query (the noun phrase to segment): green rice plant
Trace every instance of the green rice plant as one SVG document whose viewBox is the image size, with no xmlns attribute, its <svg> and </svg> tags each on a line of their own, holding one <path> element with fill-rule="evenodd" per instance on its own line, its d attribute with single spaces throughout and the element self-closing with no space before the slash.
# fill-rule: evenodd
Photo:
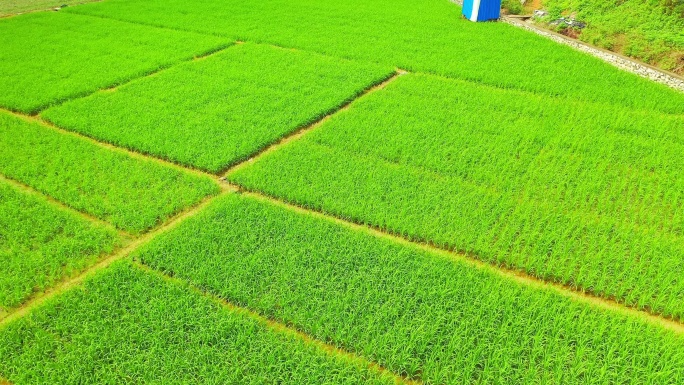
<svg viewBox="0 0 684 385">
<path fill-rule="evenodd" d="M 42 197 L 22 191 L 7 182 L 0 179 L 0 261 L 0 316 L 8 310 L 21 304 L 34 293 L 43 291 L 51 286 L 57 281 L 82 269 L 96 261 L 99 256 L 110 253 L 119 242 L 119 237 L 115 230 L 88 221 L 75 214 L 59 208 Z"/>
<path fill-rule="evenodd" d="M 381 81 L 395 72 L 391 67 L 357 63 L 314 54 L 251 44 L 242 44 L 198 61 L 183 63 L 155 76 L 136 80 L 113 91 L 103 91 L 82 99 L 76 99 L 42 113 L 44 117 L 58 125 L 99 139 L 212 172 L 218 172 L 235 163 L 243 160 L 280 137 L 314 121 L 348 101 L 373 84 Z"/>
<path fill-rule="evenodd" d="M 357 103 L 299 141 L 264 156 L 229 176 L 232 181 L 251 189 L 353 221 L 375 226 L 408 238 L 459 251 L 488 262 L 524 270 L 537 277 L 562 283 L 656 313 L 681 319 L 684 315 L 684 260 L 684 217 L 680 208 L 684 199 L 683 157 L 684 118 L 576 102 L 570 103 L 427 76 L 407 75 Z"/>
<path fill-rule="evenodd" d="M 73 208 L 90 214 L 108 222 L 123 230 L 137 234 L 157 225 L 166 219 L 185 208 L 197 203 L 205 197 L 219 191 L 218 184 L 208 177 L 193 175 L 150 160 L 143 160 L 121 152 L 104 148 L 87 140 L 58 132 L 41 124 L 0 111 L 0 174 L 25 184 L 60 201 Z"/>
<path fill-rule="evenodd" d="M 222 38 L 150 27 L 106 19 L 58 12 L 60 13 L 35 13 L 0 20 L 0 106 L 13 110 L 31 113 L 65 100 L 93 92 L 101 88 L 110 87 L 168 66 L 172 64 L 228 46 L 230 42 Z"/>
<path fill-rule="evenodd" d="M 368 358 L 397 373 L 432 384 L 657 384 L 678 384 L 684 381 L 684 337 L 633 316 L 578 302 L 547 288 L 522 284 L 517 280 L 467 262 L 374 236 L 324 219 L 296 212 L 262 200 L 231 194 L 215 200 L 207 209 L 136 251 L 133 256 L 143 263 L 235 303 L 295 327 L 315 337 Z"/>
<path fill-rule="evenodd" d="M 105 2 L 69 8 L 67 12 L 93 15 L 182 30 L 208 33 L 233 39 L 268 43 L 310 50 L 334 56 L 388 64 L 409 70 L 465 79 L 504 88 L 512 88 L 571 99 L 579 99 L 673 113 L 684 114 L 684 94 L 618 69 L 600 60 L 534 34 L 503 23 L 472 23 L 462 18 L 460 7 L 447 0 L 377 0 L 373 1 L 267 0 L 256 2 L 246 2 L 238 0 L 191 2 L 180 0 L 109 0 Z"/>
<path fill-rule="evenodd" d="M 168 282 L 125 263 L 118 263 L 86 282 L 84 286 L 73 289 L 51 300 L 24 318 L 14 321 L 0 329 L 0 374 L 16 385 L 27 384 L 276 384 L 388 384 L 393 382 L 368 368 L 328 354 L 321 349 L 290 335 L 278 332 L 240 312 L 229 310 L 203 296 L 173 282 Z"/>
</svg>

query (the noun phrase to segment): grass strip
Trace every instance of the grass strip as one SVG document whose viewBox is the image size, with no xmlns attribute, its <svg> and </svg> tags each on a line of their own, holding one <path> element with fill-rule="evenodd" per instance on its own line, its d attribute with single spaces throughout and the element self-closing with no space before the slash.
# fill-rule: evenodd
<svg viewBox="0 0 684 385">
<path fill-rule="evenodd" d="M 70 8 L 68 12 L 95 15 L 190 31 L 203 32 L 238 40 L 272 43 L 277 45 L 305 49 L 340 57 L 383 63 L 416 72 L 425 72 L 480 82 L 499 87 L 525 90 L 543 94 L 626 106 L 639 109 L 684 114 L 684 94 L 618 69 L 600 60 L 526 31 L 501 23 L 472 23 L 462 18 L 460 7 L 446 0 L 390 0 L 333 2 L 313 0 L 267 0 L 256 3 L 237 0 L 190 2 L 178 0 L 113 0 Z"/>
<path fill-rule="evenodd" d="M 217 173 L 229 166 L 243 160 L 275 140 L 301 127 L 308 125 L 352 99 L 368 87 L 385 79 L 395 71 L 389 67 L 352 62 L 300 51 L 287 50 L 254 44 L 242 44 L 201 60 L 184 63 L 154 76 L 137 80 L 111 91 L 102 91 L 85 98 L 74 100 L 46 111 L 41 115 L 57 125 L 102 140 L 186 165 Z"/>
<path fill-rule="evenodd" d="M 570 30 L 571 33 L 577 31 L 577 38 L 588 43 L 629 56 L 680 74 L 684 74 L 684 2 L 674 1 L 645 2 L 636 0 L 629 0 L 617 2 L 609 2 L 593 0 L 544 0 L 544 6 L 550 13 L 540 20 L 546 25 L 557 30 L 563 30 L 566 25 L 552 26 L 548 24 L 564 15 L 571 15 L 587 24 L 587 28 L 580 30 Z"/>
<path fill-rule="evenodd" d="M 29 315 L 0 329 L 0 373 L 15 384 L 101 384 L 146 383 L 183 384 L 192 383 L 215 384 L 235 383 L 246 384 L 393 384 L 389 377 L 378 375 L 368 368 L 354 365 L 343 359 L 329 355 L 319 348 L 291 335 L 276 332 L 262 323 L 234 310 L 229 310 L 213 301 L 184 287 L 138 269 L 125 262 L 116 264 L 87 281 L 84 285 L 54 298 Z"/>
<path fill-rule="evenodd" d="M 0 106 L 17 111 L 32 113 L 48 106 L 141 76 L 178 62 L 228 46 L 228 39 L 138 25 L 100 18 L 64 13 L 45 12 L 25 15 L 0 20 L 0 86 Z"/>
<path fill-rule="evenodd" d="M 44 291 L 63 278 L 70 276 L 92 264 L 101 256 L 112 252 L 121 241 L 115 230 L 88 221 L 75 214 L 57 207 L 45 198 L 25 192 L 0 179 L 0 261 L 0 316 L 21 304 L 35 293 Z"/>
<path fill-rule="evenodd" d="M 678 256 L 684 254 L 684 218 L 678 208 L 684 200 L 684 185 L 681 179 L 684 119 L 660 114 L 635 112 L 580 103 L 564 103 L 533 96 L 425 76 L 405 75 L 385 89 L 361 100 L 303 138 L 232 173 L 228 178 L 242 186 L 363 224 L 369 224 L 411 239 L 471 254 L 485 261 L 520 269 L 542 279 L 559 282 L 659 314 L 681 319 L 684 315 L 684 278 L 684 263 Z"/>
<path fill-rule="evenodd" d="M 208 177 L 193 175 L 152 161 L 135 158 L 130 155 L 101 147 L 84 139 L 64 134 L 35 122 L 0 111 L 0 172 L 10 178 L 21 182 L 64 203 L 72 208 L 85 212 L 110 223 L 123 230 L 137 234 L 153 227 L 185 208 L 198 202 L 203 198 L 219 191 L 218 185 Z"/>
<path fill-rule="evenodd" d="M 0 18 L 23 13 L 39 11 L 45 11 L 62 7 L 71 6 L 99 0 L 64 0 L 60 1 L 54 0 L 5 0 L 0 3 Z M 2 384 L 2 380 L 0 378 L 0 384 Z"/>
<path fill-rule="evenodd" d="M 273 319 L 289 324 L 317 338 L 361 355 L 397 373 L 429 383 L 452 384 L 475 383 L 502 383 L 625 384 L 648 383 L 676 384 L 684 378 L 684 338 L 632 317 L 580 304 L 549 290 L 524 286 L 490 271 L 346 228 L 326 220 L 296 213 L 275 205 L 232 193 L 216 201 L 206 210 L 135 252 L 134 257 L 143 263 Z"/>
</svg>

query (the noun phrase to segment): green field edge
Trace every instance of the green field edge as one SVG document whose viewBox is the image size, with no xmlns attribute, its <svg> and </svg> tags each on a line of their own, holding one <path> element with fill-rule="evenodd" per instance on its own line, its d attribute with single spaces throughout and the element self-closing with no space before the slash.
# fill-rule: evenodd
<svg viewBox="0 0 684 385">
<path fill-rule="evenodd" d="M 59 210 L 72 214 L 96 226 L 103 227 L 116 233 L 118 237 L 113 244 L 113 251 L 106 253 L 102 253 L 96 256 L 90 264 L 81 269 L 76 270 L 70 275 L 63 276 L 52 285 L 43 290 L 34 291 L 28 296 L 17 306 L 0 309 L 0 326 L 6 318 L 8 318 L 25 306 L 39 298 L 47 295 L 65 282 L 72 280 L 89 270 L 103 261 L 129 247 L 136 239 L 135 235 L 119 229 L 107 222 L 80 211 L 68 206 L 52 197 L 23 184 L 0 173 L 0 182 L 7 184 L 21 192 L 31 196 L 38 197 L 46 200 L 49 205 L 53 206 Z M 4 385 L 2 377 L 0 375 L 0 385 Z"/>
<path fill-rule="evenodd" d="M 43 127 L 54 131 L 62 135 L 71 136 L 79 139 L 84 140 L 101 148 L 129 156 L 136 159 L 148 161 L 186 173 L 203 177 L 209 177 L 215 180 L 216 175 L 209 173 L 205 171 L 170 161 L 118 145 L 89 136 L 83 134 L 79 132 L 69 130 L 61 127 L 45 119 L 38 115 L 35 116 L 13 111 L 0 107 L 0 110 L 31 123 L 37 123 Z"/>
<path fill-rule="evenodd" d="M 363 89 L 358 91 L 337 105 L 312 117 L 306 122 L 296 128 L 266 144 L 257 148 L 250 154 L 242 157 L 234 161 L 214 174 L 209 175 L 219 176 L 220 180 L 224 180 L 230 173 L 249 164 L 249 162 L 255 160 L 268 152 L 276 151 L 281 146 L 285 145 L 291 141 L 295 141 L 301 138 L 305 134 L 321 125 L 325 121 L 340 112 L 350 107 L 353 103 L 371 93 L 382 88 L 406 72 L 397 68 L 394 71 L 379 79 L 369 84 Z M 276 48 L 287 49 L 275 46 Z"/>
<path fill-rule="evenodd" d="M 397 70 L 411 74 L 424 75 L 454 81 L 460 81 L 499 90 L 505 90 L 513 92 L 518 92 L 527 95 L 534 95 L 561 101 L 576 101 L 572 99 L 542 92 L 538 92 L 512 87 L 500 87 L 485 82 L 459 77 L 450 77 L 435 72 L 425 71 L 416 71 L 404 69 L 398 67 Z M 194 33 L 202 35 L 222 38 L 226 38 L 224 35 L 182 28 L 163 26 L 152 23 L 147 23 L 134 21 L 108 16 L 95 15 L 80 13 L 76 10 L 68 13 L 103 19 L 107 19 L 132 24 L 169 30 L 179 32 Z M 313 50 L 294 47 L 289 47 L 264 41 L 246 39 L 239 37 L 234 41 L 238 43 L 246 42 L 254 44 L 270 46 L 271 47 L 310 53 L 333 58 L 355 62 L 361 62 L 369 64 L 385 64 L 375 61 L 363 61 L 348 57 L 334 56 Z M 615 105 L 607 102 L 589 101 L 583 100 L 579 102 L 597 106 L 606 106 L 623 107 L 620 105 Z M 599 59 L 603 62 L 610 64 L 615 70 L 626 73 L 634 74 L 631 72 L 616 66 L 609 62 Z M 681 116 L 681 114 L 670 112 L 659 111 L 656 113 L 669 116 Z M 574 51 L 586 56 L 595 57 L 580 50 L 570 47 Z M 631 111 L 648 112 L 653 112 L 646 108 L 641 108 L 637 109 L 630 109 Z M 636 75 L 640 78 L 647 80 L 651 83 L 660 84 L 647 77 Z M 684 93 L 680 89 L 669 87 L 668 88 Z M 531 34 L 536 35 L 532 32 L 526 31 Z M 556 43 L 559 47 L 563 45 Z"/>
<path fill-rule="evenodd" d="M 36 115 L 29 115 L 0 107 L 0 110 L 31 122 L 36 122 L 46 127 L 65 135 L 69 135 L 86 140 L 101 147 L 126 154 L 136 158 L 152 161 L 182 171 L 191 173 L 200 176 L 222 179 L 225 175 L 255 159 L 271 149 L 284 143 L 319 125 L 325 120 L 350 106 L 357 100 L 382 87 L 407 72 L 400 69 L 396 69 L 384 77 L 369 83 L 366 87 L 350 96 L 337 105 L 312 117 L 308 121 L 285 134 L 262 146 L 257 148 L 251 153 L 233 161 L 215 173 L 201 168 L 179 162 L 164 156 L 159 156 L 127 146 L 122 145 L 80 132 L 63 127 L 41 115 L 42 111 Z M 211 54 L 192 60 L 200 60 L 219 52 L 219 50 Z M 127 84 L 147 78 L 143 77 L 131 80 Z M 94 93 L 107 91 L 113 87 L 96 91 Z M 239 40 L 230 47 L 242 44 Z M 289 49 L 281 47 L 272 46 L 281 49 Z M 230 49 L 228 47 L 221 50 Z"/>
<path fill-rule="evenodd" d="M 650 324 L 670 330 L 680 335 L 684 335 L 684 324 L 681 320 L 653 312 L 647 307 L 639 308 L 596 293 L 586 289 L 532 275 L 524 270 L 508 266 L 502 263 L 491 263 L 478 258 L 476 254 L 453 249 L 444 248 L 430 242 L 402 235 L 374 225 L 339 216 L 334 213 L 314 208 L 280 197 L 274 196 L 256 189 L 249 189 L 233 182 L 228 182 L 241 193 L 254 199 L 269 203 L 302 214 L 324 219 L 332 223 L 369 234 L 375 237 L 387 239 L 397 244 L 429 252 L 447 259 L 465 262 L 471 267 L 492 272 L 529 287 L 551 290 L 576 301 L 641 319 Z"/>
<path fill-rule="evenodd" d="M 3 110 L 20 114 L 25 114 L 29 116 L 37 116 L 46 109 L 63 104 L 71 100 L 82 98 L 95 93 L 106 90 L 111 90 L 136 80 L 148 77 L 182 63 L 200 59 L 222 51 L 235 45 L 235 41 L 222 37 L 221 38 L 226 39 L 226 43 L 199 52 L 190 56 L 185 56 L 173 62 L 168 63 L 149 70 L 140 71 L 125 78 L 110 84 L 105 87 L 76 93 L 62 97 L 48 103 L 43 103 L 27 111 L 23 111 L 7 107 L 1 107 Z M 99 19 L 107 19 L 137 25 L 164 30 L 171 30 L 168 28 L 143 24 L 127 22 L 121 20 L 77 13 L 69 13 L 81 17 L 85 17 Z M 178 31 L 181 32 L 191 32 L 189 31 Z M 208 34 L 198 34 L 208 36 Z"/>
<path fill-rule="evenodd" d="M 654 312 L 647 306 L 638 307 L 617 300 L 609 296 L 600 295 L 587 288 L 576 286 L 559 280 L 552 276 L 539 277 L 531 275 L 523 269 L 511 266 L 504 263 L 494 263 L 484 262 L 475 254 L 456 249 L 443 248 L 419 237 L 407 237 L 384 228 L 373 226 L 353 218 L 348 218 L 269 194 L 257 189 L 250 189 L 238 183 L 228 182 L 226 178 L 233 172 L 255 160 L 267 152 L 276 151 L 282 146 L 287 145 L 291 140 L 297 140 L 304 134 L 317 127 L 319 122 L 352 105 L 354 101 L 363 97 L 374 89 L 380 87 L 405 73 L 415 73 L 397 69 L 383 80 L 371 85 L 338 107 L 309 124 L 299 128 L 285 135 L 256 151 L 239 162 L 235 162 L 224 171 L 214 174 L 178 163 L 99 140 L 55 125 L 39 116 L 28 115 L 0 107 L 1 111 L 6 111 L 25 120 L 37 122 L 64 135 L 70 135 L 87 140 L 101 147 L 126 154 L 133 157 L 150 161 L 185 172 L 212 178 L 221 188 L 222 192 L 210 196 L 183 211 L 176 214 L 163 223 L 143 233 L 138 240 L 163 228 L 187 211 L 201 205 L 231 189 L 258 195 L 267 199 L 321 215 L 331 220 L 366 227 L 390 237 L 396 241 L 401 240 L 413 244 L 426 246 L 432 249 L 455 254 L 476 264 L 481 264 L 497 270 L 504 274 L 517 276 L 527 280 L 537 281 L 541 284 L 551 285 L 569 295 L 586 296 L 592 302 L 605 302 L 605 306 L 612 308 L 619 307 L 657 318 L 669 324 L 668 328 L 675 329 L 684 335 L 684 320 L 674 318 Z M 499 89 L 498 87 L 462 79 L 455 79 L 437 75 L 422 73 L 428 76 L 477 84 L 491 88 Z M 309 51 L 260 43 L 254 43 L 280 48 L 311 52 Z M 513 89 L 506 89 L 512 92 L 522 92 L 538 95 L 532 92 Z M 216 51 L 214 53 L 241 43 L 238 41 Z M 581 101 L 585 103 L 603 105 L 603 103 Z M 5 319 L 0 319 L 1 326 Z"/>
<path fill-rule="evenodd" d="M 37 190 L 30 186 L 9 177 L 0 172 L 0 182 L 4 182 L 29 195 L 41 197 L 47 200 L 51 204 L 58 207 L 60 209 L 71 213 L 89 222 L 106 228 L 116 232 L 124 243 L 134 239 L 136 235 L 121 229 L 117 228 L 110 223 L 84 212 L 78 210 L 56 199 L 51 196 Z"/>
<path fill-rule="evenodd" d="M 206 197 L 197 203 L 172 216 L 160 225 L 146 232 L 122 245 L 106 256 L 98 259 L 98 261 L 75 275 L 60 280 L 47 290 L 37 293 L 27 300 L 20 306 L 15 308 L 4 314 L 0 314 L 0 330 L 14 320 L 24 317 L 46 301 L 82 283 L 88 278 L 116 262 L 125 258 L 140 247 L 152 241 L 155 237 L 172 229 L 187 219 L 200 212 L 217 198 L 235 190 L 225 184 L 220 184 L 221 192 Z"/>
<path fill-rule="evenodd" d="M 233 190 L 250 193 L 281 204 L 320 215 L 332 221 L 340 221 L 350 225 L 362 226 L 389 237 L 396 242 L 401 241 L 408 242 L 415 245 L 428 247 L 433 251 L 437 250 L 453 254 L 466 259 L 472 263 L 484 265 L 497 270 L 502 274 L 517 276 L 525 280 L 537 281 L 542 285 L 550 285 L 570 296 L 581 296 L 590 302 L 605 302 L 604 306 L 611 308 L 619 307 L 662 320 L 655 324 L 668 323 L 667 328 L 675 330 L 679 333 L 684 334 L 684 324 L 681 320 L 654 312 L 648 306 L 638 307 L 619 301 L 611 297 L 600 295 L 588 289 L 563 282 L 552 276 L 538 277 L 531 275 L 523 269 L 510 266 L 503 263 L 490 263 L 482 260 L 472 253 L 467 253 L 461 250 L 444 248 L 417 237 L 408 237 L 352 218 L 348 218 L 301 204 L 297 202 L 271 195 L 257 189 L 251 189 L 234 182 L 228 182 L 226 178 L 234 171 L 247 165 L 267 152 L 276 151 L 281 147 L 290 143 L 290 139 L 295 140 L 319 126 L 315 123 L 282 137 L 247 159 L 227 169 L 223 175 L 216 175 L 132 150 L 96 140 L 90 137 L 61 128 L 44 121 L 38 117 L 34 117 L 14 112 L 10 112 L 25 119 L 37 121 L 65 135 L 72 135 L 83 138 L 104 148 L 124 153 L 140 159 L 150 160 L 166 166 L 172 167 L 178 170 L 212 178 L 222 189 L 221 193 L 208 197 L 194 206 L 187 209 L 190 210 L 221 195 L 226 191 Z M 387 79 L 358 96 L 354 100 L 362 97 L 372 89 L 383 85 L 400 76 L 401 72 L 397 72 L 390 75 Z M 153 233 L 158 229 L 163 228 L 167 224 L 162 224 L 141 235 Z M 173 221 L 178 216 L 183 215 L 184 211 L 171 218 L 166 223 Z M 353 100 L 345 105 L 349 108 Z M 320 121 L 335 113 L 324 116 Z M 0 319 L 0 326 L 4 319 Z M 339 112 L 343 107 L 334 112 Z"/>
<path fill-rule="evenodd" d="M 382 376 L 391 376 L 396 384 L 408 384 L 421 385 L 421 381 L 407 378 L 396 373 L 365 357 L 311 336 L 305 332 L 293 326 L 268 317 L 252 309 L 238 305 L 224 298 L 218 296 L 184 279 L 174 277 L 145 264 L 137 258 L 131 258 L 131 265 L 148 274 L 154 275 L 166 282 L 182 287 L 191 292 L 197 294 L 230 311 L 247 317 L 277 333 L 295 337 L 307 345 L 313 346 L 323 353 L 330 356 L 335 357 L 351 365 L 370 368 Z"/>
<path fill-rule="evenodd" d="M 266 193 L 257 189 L 250 189 L 237 183 L 227 181 L 227 177 L 234 171 L 247 165 L 267 152 L 276 151 L 282 146 L 289 144 L 291 139 L 295 140 L 319 126 L 316 123 L 285 136 L 269 145 L 265 149 L 249 158 L 229 168 L 223 176 L 213 174 L 162 159 L 96 140 L 90 137 L 61 128 L 44 121 L 38 117 L 34 117 L 19 113 L 11 112 L 25 119 L 37 121 L 65 135 L 72 135 L 83 138 L 104 148 L 124 153 L 140 159 L 150 160 L 166 166 L 172 167 L 178 170 L 212 178 L 222 189 L 221 193 L 209 197 L 190 208 L 197 207 L 229 190 L 235 190 L 255 194 L 271 201 L 279 203 L 323 216 L 332 221 L 340 221 L 351 225 L 362 226 L 389 237 L 396 242 L 400 240 L 416 245 L 423 245 L 431 249 L 451 253 L 466 259 L 472 263 L 485 265 L 507 275 L 514 275 L 526 280 L 537 281 L 541 284 L 551 285 L 571 296 L 575 295 L 584 297 L 591 302 L 605 302 L 605 306 L 612 308 L 619 307 L 662 320 L 655 324 L 668 323 L 667 329 L 675 329 L 679 333 L 684 334 L 684 324 L 681 320 L 655 313 L 648 307 L 636 307 L 607 296 L 600 295 L 590 290 L 560 281 L 551 276 L 547 277 L 538 277 L 531 275 L 524 270 L 501 263 L 493 263 L 485 262 L 472 253 L 466 253 L 460 250 L 444 248 L 431 243 L 427 240 L 414 237 L 408 237 L 395 233 L 383 228 L 364 223 L 353 218 L 347 218 Z M 386 84 L 401 75 L 401 72 L 396 72 L 375 87 Z M 167 224 L 162 224 L 141 235 L 153 233 L 158 229 L 163 228 Z M 173 221 L 178 216 L 183 215 L 184 211 L 171 218 L 166 223 Z M 374 87 L 371 88 L 354 99 L 355 100 L 362 97 Z M 321 120 L 333 115 L 326 115 Z M 349 108 L 353 100 L 347 104 Z"/>
<path fill-rule="evenodd" d="M 189 62 L 196 60 L 202 59 L 220 52 L 236 45 L 236 41 L 230 41 L 226 43 L 203 51 L 196 55 L 188 56 L 174 62 L 165 64 L 153 69 L 134 74 L 127 78 L 110 84 L 105 87 L 76 93 L 71 95 L 65 96 L 48 103 L 44 103 L 28 111 L 22 111 L 8 107 L 0 107 L 0 109 L 17 114 L 34 117 L 38 116 L 43 112 L 49 108 L 56 107 L 61 105 L 71 100 L 80 99 L 99 92 L 115 89 L 131 82 L 149 77 L 169 69 L 179 64 Z M 96 16 L 83 15 L 78 12 L 77 16 L 81 16 L 96 17 Z M 119 21 L 115 19 L 110 20 Z"/>
<path fill-rule="evenodd" d="M 116 90 L 117 88 L 133 82 L 151 77 L 184 63 L 200 60 L 222 52 L 240 43 L 241 42 L 232 41 L 224 45 L 213 48 L 194 56 L 185 58 L 180 60 L 140 74 L 131 77 L 103 88 L 99 88 L 92 91 L 87 91 L 74 96 L 65 97 L 51 103 L 42 105 L 33 111 L 27 114 L 18 110 L 14 110 L 4 107 L 0 107 L 0 109 L 17 114 L 35 117 L 40 117 L 45 122 L 53 123 L 48 120 L 41 117 L 42 113 L 51 108 L 60 106 L 70 101 L 87 97 L 96 93 Z M 119 20 L 111 19 L 115 21 Z"/>
</svg>

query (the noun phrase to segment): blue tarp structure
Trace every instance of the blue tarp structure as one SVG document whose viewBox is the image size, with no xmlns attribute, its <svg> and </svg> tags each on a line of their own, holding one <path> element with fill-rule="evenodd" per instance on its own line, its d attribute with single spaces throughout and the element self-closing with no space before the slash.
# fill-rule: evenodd
<svg viewBox="0 0 684 385">
<path fill-rule="evenodd" d="M 472 21 L 486 21 L 499 19 L 500 14 L 501 4 L 501 0 L 464 0 L 463 5 L 463 15 L 468 19 Z"/>
</svg>

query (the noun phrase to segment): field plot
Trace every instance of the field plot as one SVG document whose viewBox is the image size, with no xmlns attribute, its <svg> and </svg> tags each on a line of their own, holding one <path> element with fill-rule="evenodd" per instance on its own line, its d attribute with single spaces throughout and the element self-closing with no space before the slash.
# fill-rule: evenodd
<svg viewBox="0 0 684 385">
<path fill-rule="evenodd" d="M 69 206 L 111 223 L 120 229 L 133 233 L 141 233 L 181 210 L 198 202 L 203 198 L 218 191 L 219 187 L 211 179 L 186 173 L 151 161 L 134 158 L 129 155 L 101 147 L 86 140 L 62 133 L 43 125 L 0 111 L 0 173 L 55 198 Z"/>
<path fill-rule="evenodd" d="M 365 1 L 359 0 L 339 2 L 312 0 L 267 0 L 256 3 L 237 0 L 190 2 L 179 0 L 109 0 L 105 2 L 70 8 L 66 12 L 94 15 L 190 31 L 209 33 L 233 39 L 268 43 L 311 50 L 335 56 L 389 64 L 404 69 L 466 79 L 506 88 L 515 88 L 544 94 L 674 113 L 684 113 L 684 94 L 616 69 L 599 60 L 503 23 L 474 24 L 461 19 L 459 7 L 447 0 L 387 0 Z"/>
<path fill-rule="evenodd" d="M 179 32 L 104 19 L 60 12 L 56 13 L 37 13 L 0 20 L 0 107 L 30 113 L 67 99 L 92 92 L 100 88 L 112 86 L 182 60 L 191 58 L 227 46 L 230 42 L 226 39 L 192 33 Z"/>
<path fill-rule="evenodd" d="M 547 290 L 523 286 L 509 278 L 431 253 L 403 246 L 334 224 L 327 220 L 299 214 L 271 204 L 233 194 L 222 198 L 212 206 L 172 231 L 161 236 L 134 255 L 144 263 L 236 303 L 295 326 L 317 338 L 358 353 L 379 363 L 394 372 L 432 384 L 494 383 L 525 384 L 626 384 L 647 383 L 674 384 L 684 380 L 684 347 L 682 338 L 630 317 L 580 304 Z"/>
<path fill-rule="evenodd" d="M 503 23 L 472 23 L 462 19 L 459 7 L 449 0 L 200 0 L 105 0 L 49 12 L 0 18 L 0 385 L 59 384 L 148 384 L 643 385 L 684 385 L 684 94 L 619 70 L 599 60 Z"/>
<path fill-rule="evenodd" d="M 178 384 L 198 383 L 207 384 L 391 384 L 390 380 L 379 376 L 369 369 L 351 365 L 293 337 L 278 333 L 239 313 L 225 309 L 198 294 L 126 264 L 118 264 L 86 283 L 84 287 L 69 292 L 39 309 L 28 317 L 15 322 L 0 330 L 0 372 L 15 384 L 81 384 L 86 383 L 109 384 L 133 383 Z"/>
<path fill-rule="evenodd" d="M 35 292 L 43 291 L 59 279 L 72 274 L 94 262 L 100 255 L 111 252 L 120 238 L 114 230 L 89 222 L 50 203 L 44 198 L 24 192 L 0 179 L 0 261 L 0 318 L 10 309 L 19 305 Z"/>
<path fill-rule="evenodd" d="M 391 67 L 359 63 L 308 53 L 251 44 L 242 44 L 198 61 L 181 64 L 154 76 L 129 83 L 113 91 L 103 91 L 82 99 L 73 100 L 43 113 L 44 117 L 58 125 L 99 139 L 212 172 L 218 172 L 241 160 L 284 135 L 317 119 L 354 97 L 366 88 L 385 79 L 394 72 Z"/>
<path fill-rule="evenodd" d="M 684 280 L 681 273 L 684 269 L 684 217 L 680 207 L 684 201 L 684 183 L 681 177 L 684 118 L 578 103 L 563 103 L 534 96 L 426 76 L 406 75 L 330 120 L 319 129 L 229 176 L 230 180 L 256 190 L 361 223 L 370 224 L 410 238 L 473 254 L 476 258 L 523 269 L 539 277 L 571 285 L 642 308 L 677 318 L 684 316 Z"/>
</svg>

